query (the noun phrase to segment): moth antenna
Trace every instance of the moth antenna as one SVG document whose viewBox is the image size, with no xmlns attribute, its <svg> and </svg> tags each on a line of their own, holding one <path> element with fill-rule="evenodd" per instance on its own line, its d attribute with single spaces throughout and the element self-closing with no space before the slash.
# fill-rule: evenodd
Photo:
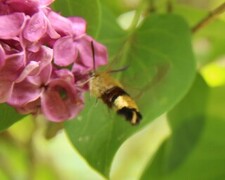
<svg viewBox="0 0 225 180">
<path fill-rule="evenodd" d="M 109 73 L 115 73 L 126 70 L 128 69 L 129 65 L 125 66 L 121 68 L 118 69 L 110 70 Z"/>
<path fill-rule="evenodd" d="M 94 43 L 95 42 L 91 41 L 91 46 L 93 59 L 93 71 L 95 72 L 96 71 L 95 60 L 95 54 Z"/>
</svg>

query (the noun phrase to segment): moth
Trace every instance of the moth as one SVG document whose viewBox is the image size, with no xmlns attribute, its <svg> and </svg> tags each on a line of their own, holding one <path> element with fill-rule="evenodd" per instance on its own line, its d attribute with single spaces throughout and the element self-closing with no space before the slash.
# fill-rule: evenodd
<svg viewBox="0 0 225 180">
<path fill-rule="evenodd" d="M 114 79 L 110 74 L 110 73 L 114 71 L 98 72 L 96 72 L 95 65 L 95 54 L 94 45 L 91 41 L 91 45 L 93 57 L 93 70 L 90 72 L 89 87 L 91 95 L 101 99 L 108 107 L 114 109 L 117 113 L 118 114 L 124 116 L 126 120 L 127 120 L 133 125 L 135 125 L 139 123 L 142 118 L 142 116 L 137 105 L 133 99 L 131 97 L 124 89 L 124 88 L 121 83 Z"/>
</svg>

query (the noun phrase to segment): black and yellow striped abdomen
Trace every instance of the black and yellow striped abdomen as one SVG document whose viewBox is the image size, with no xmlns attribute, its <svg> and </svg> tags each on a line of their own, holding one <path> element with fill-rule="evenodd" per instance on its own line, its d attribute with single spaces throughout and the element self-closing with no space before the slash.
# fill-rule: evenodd
<svg viewBox="0 0 225 180">
<path fill-rule="evenodd" d="M 127 120 L 131 122 L 131 124 L 135 124 L 139 123 L 142 117 L 140 113 L 136 104 L 126 92 L 121 88 L 117 86 L 115 86 L 103 93 L 101 97 L 103 101 L 104 102 L 111 108 L 112 106 L 116 110 L 118 114 L 123 115 L 126 119 Z"/>
<path fill-rule="evenodd" d="M 92 94 L 97 97 L 102 99 L 105 104 L 110 108 L 111 108 L 115 109 L 117 113 L 123 116 L 132 124 L 138 124 L 142 118 L 141 114 L 140 113 L 136 104 L 129 95 L 123 88 L 121 84 L 115 80 L 107 73 L 101 73 L 99 74 L 93 74 L 89 83 L 90 89 L 91 94 Z"/>
</svg>

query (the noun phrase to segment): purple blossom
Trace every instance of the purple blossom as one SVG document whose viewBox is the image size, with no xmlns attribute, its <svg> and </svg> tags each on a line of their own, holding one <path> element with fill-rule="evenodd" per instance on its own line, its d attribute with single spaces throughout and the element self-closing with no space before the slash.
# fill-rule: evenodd
<svg viewBox="0 0 225 180">
<path fill-rule="evenodd" d="M 86 34 L 86 23 L 84 19 L 80 17 L 64 17 L 53 11 L 48 7 L 54 0 L 4 0 L 0 2 L 0 103 L 7 103 L 16 109 L 19 113 L 26 114 L 33 114 L 42 113 L 48 120 L 58 122 L 74 118 L 81 111 L 84 106 L 84 102 L 83 97 L 85 89 L 79 87 L 78 80 L 86 80 L 88 72 L 93 69 L 93 57 L 91 47 L 91 42 L 94 42 L 95 50 L 96 67 L 107 63 L 107 51 L 105 47 L 96 41 L 90 36 Z"/>
</svg>

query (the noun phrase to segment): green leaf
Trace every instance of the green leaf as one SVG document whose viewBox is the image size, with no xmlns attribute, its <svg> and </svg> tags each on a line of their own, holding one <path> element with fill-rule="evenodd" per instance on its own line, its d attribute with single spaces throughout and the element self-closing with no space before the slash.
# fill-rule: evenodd
<svg viewBox="0 0 225 180">
<path fill-rule="evenodd" d="M 197 76 L 195 83 L 190 91 L 187 95 L 173 110 L 168 113 L 168 118 L 170 125 L 172 129 L 172 136 L 163 144 L 153 160 L 153 162 L 149 162 L 147 167 L 142 176 L 142 179 L 184 179 L 190 173 L 190 179 L 205 179 L 202 175 L 206 172 L 202 169 L 209 167 L 206 162 L 203 163 L 200 159 L 202 158 L 206 161 L 210 161 L 211 157 L 209 155 L 211 149 L 206 147 L 208 143 L 207 140 L 208 136 L 215 131 L 215 126 L 210 127 L 212 122 L 210 118 L 208 121 L 207 114 L 207 105 L 209 94 L 209 89 L 205 83 L 200 76 Z M 204 168 L 200 168 L 202 162 L 204 167 Z M 213 135 L 213 137 L 217 137 L 217 135 Z M 224 129 L 225 125 L 224 123 L 223 127 Z"/>
<path fill-rule="evenodd" d="M 117 65 L 123 66 L 129 64 L 130 68 L 127 71 L 120 74 L 121 81 L 131 82 L 130 87 L 138 87 L 137 101 L 144 118 L 140 125 L 136 126 L 132 126 L 122 118 L 118 116 L 113 112 L 110 112 L 106 106 L 102 102 L 95 103 L 95 98 L 86 97 L 86 108 L 76 120 L 65 123 L 67 133 L 75 147 L 91 166 L 106 176 L 109 176 L 110 169 L 113 158 L 118 149 L 124 141 L 137 131 L 141 129 L 151 121 L 166 111 L 172 108 L 187 92 L 193 81 L 195 74 L 195 63 L 191 47 L 191 40 L 189 28 L 183 19 L 177 16 L 169 15 L 156 15 L 146 18 L 142 25 L 131 35 L 126 37 L 126 41 L 120 37 L 108 37 L 111 39 L 121 40 L 121 43 L 112 43 L 112 48 L 116 49 L 114 44 L 122 44 L 122 47 L 117 47 L 121 58 Z M 108 32 L 100 31 L 103 33 L 100 37 L 106 37 L 104 34 L 110 34 L 111 28 L 113 25 L 113 21 L 109 23 L 109 28 L 103 27 Z M 129 93 L 135 95 L 134 91 L 129 91 Z M 107 47 L 111 48 L 109 40 Z"/>
<path fill-rule="evenodd" d="M 185 159 L 191 151 L 196 144 L 202 132 L 205 123 L 206 117 L 205 113 L 207 110 L 207 102 L 209 94 L 209 88 L 200 76 L 197 76 L 195 83 L 192 88 L 183 100 L 179 104 L 175 106 L 173 110 L 168 113 L 168 119 L 173 132 L 173 136 L 171 138 L 167 148 L 168 158 L 166 161 L 168 162 L 167 167 L 168 171 L 171 171 L 179 166 Z"/>
<path fill-rule="evenodd" d="M 214 117 L 223 118 L 225 119 L 225 113 L 224 109 L 225 105 L 225 98 L 224 94 L 225 90 L 225 86 L 221 86 L 213 88 L 212 89 L 210 93 L 210 97 L 209 100 L 210 102 L 208 106 L 208 113 L 209 115 Z"/>
<path fill-rule="evenodd" d="M 102 11 L 103 17 L 101 23 L 101 28 L 100 28 L 98 36 L 95 38 L 99 41 L 108 47 L 108 49 L 109 57 L 114 58 L 116 58 L 118 52 L 123 46 L 124 42 L 125 42 L 127 37 L 126 35 L 127 33 L 121 29 L 117 23 L 115 21 L 115 17 L 106 6 L 102 6 Z M 116 60 L 118 61 L 117 58 Z"/>
<path fill-rule="evenodd" d="M 15 109 L 8 105 L 4 103 L 5 104 L 0 104 L 0 131 L 2 131 L 6 129 L 16 122 L 23 118 L 25 116 L 23 115 L 22 115 L 16 112 Z"/>
<path fill-rule="evenodd" d="M 99 0 L 81 0 L 83 1 L 77 0 L 65 0 L 67 1 L 62 0 L 58 0 L 54 2 L 52 6 L 54 10 L 61 12 L 64 16 L 79 16 L 83 18 L 87 21 L 87 33 L 95 37 L 98 33 L 100 27 L 101 19 L 101 12 Z"/>
<path fill-rule="evenodd" d="M 172 103 L 174 106 L 184 95 L 189 89 L 193 81 L 195 74 L 195 63 L 191 46 L 191 39 L 189 29 L 183 19 L 178 16 L 168 15 L 163 15 L 159 16 L 153 16 L 146 21 L 139 30 L 131 42 L 135 48 L 130 49 L 128 60 L 132 59 L 136 67 L 134 72 L 127 76 L 132 80 L 138 80 L 138 86 L 142 87 L 142 102 L 147 109 L 147 113 L 151 114 L 167 108 L 168 104 Z M 150 99 L 146 98 L 144 94 L 148 94 Z M 151 109 L 151 105 L 153 105 L 153 109 Z"/>
<path fill-rule="evenodd" d="M 134 7 L 134 5 L 130 5 L 132 4 L 131 2 L 127 2 L 127 3 L 120 0 L 101 0 L 100 2 L 106 6 L 109 7 L 112 12 L 117 16 L 118 16 L 123 13 L 125 13 L 129 11 L 134 10 L 138 5 L 137 3 Z"/>
</svg>

